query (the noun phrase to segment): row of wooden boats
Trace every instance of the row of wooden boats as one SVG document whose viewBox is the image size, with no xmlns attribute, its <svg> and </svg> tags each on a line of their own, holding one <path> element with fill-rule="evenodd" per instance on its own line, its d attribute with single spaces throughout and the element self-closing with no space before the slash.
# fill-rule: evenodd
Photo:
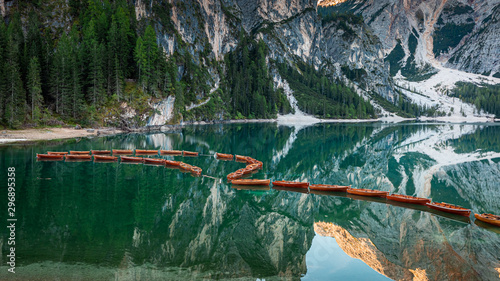
<svg viewBox="0 0 500 281">
<path fill-rule="evenodd" d="M 144 150 L 140 149 L 130 150 L 125 150 L 113 149 L 111 150 L 99 150 L 79 151 L 59 152 L 54 152 L 50 151 L 41 155 L 44 157 L 43 155 L 69 155 L 67 154 L 76 155 L 135 155 L 162 155 L 185 156 L 199 156 L 198 152 L 187 151 L 173 150 Z"/>
<path fill-rule="evenodd" d="M 287 188 L 296 188 L 326 192 L 345 192 L 358 196 L 381 197 L 388 200 L 410 204 L 424 205 L 432 209 L 462 216 L 469 217 L 471 213 L 471 210 L 459 206 L 441 202 L 432 202 L 431 199 L 412 196 L 399 194 L 391 194 L 387 191 L 383 191 L 370 189 L 356 189 L 349 186 L 345 186 L 322 184 L 311 184 L 308 182 L 282 181 L 273 181 L 273 186 Z M 262 169 L 262 162 L 247 156 L 236 155 L 235 160 L 247 163 L 247 166 L 227 175 L 227 178 L 232 184 L 240 186 L 269 186 L 271 182 L 269 179 L 241 179 L 241 177 L 254 171 L 254 163 L 258 163 Z M 500 216 L 484 213 L 482 214 L 473 214 L 477 219 L 500 227 Z M 216 158 L 233 160 L 233 155 L 227 154 L 217 153 Z"/>
<path fill-rule="evenodd" d="M 307 192 L 310 190 L 324 192 L 346 192 L 355 196 L 363 196 L 384 198 L 388 200 L 410 204 L 424 205 L 432 209 L 462 216 L 469 217 L 471 213 L 471 210 L 459 206 L 441 202 L 432 202 L 431 199 L 398 194 L 390 194 L 386 191 L 367 189 L 357 189 L 346 186 L 322 184 L 311 184 L 307 182 L 283 181 L 272 181 L 273 186 L 280 188 L 288 188 L 304 190 Z M 41 160 L 62 160 L 64 157 L 67 160 L 75 160 L 90 161 L 93 156 L 95 162 L 113 162 L 119 159 L 123 162 L 138 163 L 176 167 L 182 170 L 190 172 L 195 175 L 201 175 L 202 171 L 200 167 L 194 166 L 183 162 L 157 158 L 138 157 L 126 156 L 127 155 L 133 155 L 132 150 L 104 150 L 78 151 L 62 152 L 49 152 L 46 154 L 37 154 L 37 158 Z M 245 163 L 246 167 L 238 170 L 227 175 L 228 181 L 235 185 L 242 186 L 269 186 L 272 180 L 266 179 L 243 179 L 244 175 L 249 175 L 262 168 L 263 162 L 248 156 L 234 155 L 230 154 L 216 153 L 215 155 L 217 159 L 230 161 L 234 160 L 240 162 Z M 135 149 L 135 155 L 157 155 L 159 152 L 161 155 L 188 156 L 198 156 L 198 152 L 183 151 L 175 150 L 139 150 Z M 483 222 L 497 226 L 500 226 L 500 216 L 486 213 L 481 214 L 474 214 L 475 218 Z M 119 158 L 113 155 L 120 155 Z"/>
<path fill-rule="evenodd" d="M 367 189 L 355 189 L 348 186 L 329 185 L 321 184 L 313 184 L 311 185 L 307 182 L 278 181 L 274 181 L 273 186 L 293 188 L 308 188 L 312 190 L 340 192 L 346 192 L 353 195 L 385 198 L 389 200 L 410 204 L 424 205 L 432 209 L 462 216 L 469 217 L 472 211 L 469 209 L 454 205 L 442 202 L 432 202 L 431 199 L 406 195 L 396 194 L 390 194 L 386 191 Z M 481 214 L 474 214 L 475 218 L 479 220 L 496 226 L 500 226 L 500 216 L 492 214 L 485 213 Z"/>
<path fill-rule="evenodd" d="M 269 185 L 271 180 L 244 179 L 240 179 L 246 175 L 252 174 L 263 167 L 263 162 L 260 161 L 248 156 L 235 155 L 227 154 L 217 153 L 216 156 L 218 159 L 229 160 L 234 158 L 238 162 L 247 163 L 246 167 L 237 170 L 227 175 L 227 179 L 234 184 L 245 185 Z"/>
<path fill-rule="evenodd" d="M 54 154 L 37 154 L 37 159 L 44 159 L 46 158 L 58 160 L 63 160 L 64 157 L 67 160 L 72 160 L 91 161 L 93 156 L 95 162 L 115 162 L 119 160 L 124 163 L 132 163 L 152 165 L 165 166 L 178 167 L 183 170 L 187 171 L 199 176 L 202 172 L 202 169 L 199 167 L 185 163 L 180 161 L 176 161 L 158 158 L 137 157 L 127 156 L 122 155 L 118 157 L 118 156 L 103 155 L 95 154 L 92 155 L 88 154 L 70 154 L 58 153 Z"/>
</svg>

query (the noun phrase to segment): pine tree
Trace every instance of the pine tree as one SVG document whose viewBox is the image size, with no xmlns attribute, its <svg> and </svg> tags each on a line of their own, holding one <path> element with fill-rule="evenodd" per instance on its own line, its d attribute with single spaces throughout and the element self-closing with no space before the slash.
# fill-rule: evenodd
<svg viewBox="0 0 500 281">
<path fill-rule="evenodd" d="M 62 115 L 68 115 L 67 109 L 69 108 L 71 101 L 71 75 L 72 53 L 72 48 L 71 43 L 66 33 L 63 33 L 58 43 L 56 50 L 54 54 L 51 72 L 52 76 L 51 81 L 51 92 L 56 104 L 56 112 Z"/>
<path fill-rule="evenodd" d="M 103 56 L 105 48 L 103 44 L 98 42 L 93 20 L 91 20 L 88 25 L 84 33 L 83 43 L 85 55 L 87 59 L 87 77 L 88 81 L 87 98 L 92 104 L 95 107 L 99 105 L 103 102 L 103 97 L 105 80 L 104 71 L 104 60 Z"/>
<path fill-rule="evenodd" d="M 71 86 L 69 90 L 69 104 L 68 113 L 75 119 L 80 116 L 82 111 L 83 97 L 81 78 L 82 74 L 81 57 L 82 57 L 81 50 L 79 43 L 79 38 L 77 29 L 74 27 L 71 32 L 69 37 L 69 41 L 71 48 L 71 53 L 69 63 L 69 68 L 70 74 L 68 78 Z"/>
<path fill-rule="evenodd" d="M 27 87 L 30 99 L 31 109 L 31 117 L 32 121 L 37 122 L 40 120 L 41 115 L 42 101 L 43 103 L 41 80 L 40 65 L 37 57 L 33 56 L 30 61 L 28 69 L 27 83 Z"/>
<path fill-rule="evenodd" d="M 20 39 L 13 35 L 13 31 L 9 24 L 8 34 L 7 53 L 5 67 L 6 78 L 5 94 L 6 92 L 5 103 L 6 104 L 4 117 L 9 127 L 17 127 L 22 124 L 24 119 L 26 98 L 22 80 L 22 75 L 19 64 L 19 43 L 15 41 Z"/>
<path fill-rule="evenodd" d="M 157 81 L 157 77 L 156 64 L 158 61 L 159 50 L 156 41 L 156 35 L 154 30 L 151 25 L 148 25 L 143 38 L 139 37 L 137 40 L 135 51 L 135 56 L 137 64 L 139 68 L 139 79 L 141 83 L 144 90 L 148 91 L 152 91 L 156 96 L 157 92 L 157 88 L 154 82 Z"/>
<path fill-rule="evenodd" d="M 5 89 L 7 81 L 6 82 L 5 64 L 6 60 L 7 38 L 7 28 L 2 20 L 0 23 L 0 121 L 4 118 L 5 107 L 6 91 Z"/>
</svg>

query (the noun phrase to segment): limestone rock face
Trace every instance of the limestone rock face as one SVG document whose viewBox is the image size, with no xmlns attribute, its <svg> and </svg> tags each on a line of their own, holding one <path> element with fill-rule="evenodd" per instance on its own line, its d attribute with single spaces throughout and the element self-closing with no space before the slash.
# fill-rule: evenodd
<svg viewBox="0 0 500 281">
<path fill-rule="evenodd" d="M 150 118 L 147 123 L 147 126 L 159 126 L 164 125 L 174 117 L 174 109 L 175 97 L 171 96 L 168 97 L 160 102 L 155 104 L 152 106 L 155 112 Z"/>
<path fill-rule="evenodd" d="M 141 0 L 135 2 L 137 19 L 151 19 L 157 32 L 158 42 L 169 56 L 178 51 L 189 52 L 194 63 L 207 69 L 213 81 L 221 81 L 220 70 L 224 71 L 224 56 L 235 49 L 244 34 L 256 39 L 262 39 L 268 47 L 270 59 L 291 64 L 295 61 L 301 60 L 325 71 L 332 79 L 339 78 L 353 82 L 359 93 L 375 93 L 393 102 L 397 95 L 389 69 L 388 55 L 400 44 L 403 54 L 396 63 L 406 77 L 411 74 L 431 74 L 441 67 L 448 67 L 479 74 L 494 75 L 500 71 L 500 46 L 498 37 L 500 5 L 497 1 L 479 0 L 474 2 L 463 0 L 376 0 L 337 0 L 331 1 L 297 0 Z M 324 20 L 317 10 L 324 7 L 361 16 L 363 21 L 355 24 L 341 20 L 333 21 Z M 207 99 L 208 92 L 197 95 L 198 100 Z M 349 71 L 359 71 L 356 77 L 347 75 Z M 271 72 L 275 66 L 268 64 Z M 178 75 L 184 75 L 181 68 Z M 218 85 L 211 84 L 212 89 Z"/>
<path fill-rule="evenodd" d="M 415 63 L 421 65 L 438 62 L 444 66 L 480 74 L 493 74 L 499 72 L 498 59 L 500 51 L 498 37 L 500 10 L 500 3 L 496 1 L 434 0 L 427 1 L 417 0 L 398 1 L 392 0 L 377 1 L 370 0 L 366 1 L 349 1 L 352 12 L 362 15 L 366 24 L 372 28 L 375 35 L 380 39 L 385 55 L 389 53 L 401 40 L 407 59 L 414 51 Z M 418 41 L 415 52 L 409 44 L 412 33 Z"/>
</svg>

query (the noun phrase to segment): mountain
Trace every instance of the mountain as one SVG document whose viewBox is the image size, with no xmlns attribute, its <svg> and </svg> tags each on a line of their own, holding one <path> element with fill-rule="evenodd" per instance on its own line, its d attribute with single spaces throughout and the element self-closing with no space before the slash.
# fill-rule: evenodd
<svg viewBox="0 0 500 281">
<path fill-rule="evenodd" d="M 485 120 L 500 115 L 500 95 L 496 87 L 481 91 L 483 84 L 500 84 L 498 36 L 499 4 L 494 1 L 437 0 L 381 1 L 359 0 L 265 0 L 261 1 L 239 0 L 136 0 L 47 1 L 21 2 L 14 0 L 0 3 L 2 14 L 8 26 L 19 23 L 25 31 L 30 29 L 34 15 L 39 18 L 38 30 L 44 30 L 40 45 L 54 52 L 38 51 L 41 73 L 54 72 L 58 62 L 64 50 L 58 48 L 63 34 L 68 34 L 76 59 L 75 65 L 82 65 L 71 81 L 63 80 L 56 88 L 47 76 L 41 76 L 42 102 L 61 119 L 127 127 L 196 121 L 250 118 L 270 118 L 298 111 L 321 118 L 360 119 L 390 116 L 439 118 L 452 121 Z M 11 127 L 27 117 L 17 118 L 8 112 L 24 112 L 35 120 L 36 102 L 29 87 L 27 75 L 31 52 L 24 52 L 24 45 L 19 41 L 20 54 L 28 54 L 17 63 L 20 67 L 24 88 L 4 82 L 9 87 L 18 87 L 18 97 L 1 96 L 8 104 L 2 111 L 3 123 Z M 114 38 L 113 19 L 119 32 L 128 36 L 128 43 L 109 41 Z M 18 27 L 4 30 L 5 39 L 22 37 Z M 474 87 L 475 95 L 467 98 L 458 92 L 466 87 Z M 158 50 L 141 48 L 157 42 Z M 84 111 L 67 106 L 83 103 Z M 92 113 L 96 107 L 105 107 L 97 115 Z M 114 54 L 122 54 L 129 59 L 113 58 Z M 97 49 L 107 54 L 99 58 Z M 0 49 L 7 50 L 6 39 Z M 78 89 L 66 89 L 74 83 Z M 470 83 L 457 86 L 458 81 Z M 8 69 L 8 75 L 17 75 Z M 89 44 L 95 39 L 97 46 Z M 9 111 L 10 106 L 19 110 Z"/>
</svg>

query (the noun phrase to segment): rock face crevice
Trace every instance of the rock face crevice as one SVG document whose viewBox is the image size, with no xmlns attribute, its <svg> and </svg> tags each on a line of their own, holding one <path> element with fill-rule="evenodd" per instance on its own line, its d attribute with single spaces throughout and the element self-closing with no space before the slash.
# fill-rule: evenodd
<svg viewBox="0 0 500 281">
<path fill-rule="evenodd" d="M 500 3 L 493 1 L 481 0 L 477 1 L 449 0 L 432 0 L 428 1 L 418 0 L 399 1 L 391 0 L 384 0 L 380 1 L 367 1 L 363 2 L 349 1 L 359 3 L 352 7 L 351 11 L 363 16 L 365 23 L 371 27 L 375 35 L 380 39 L 385 56 L 401 41 L 406 54 L 405 60 L 410 54 L 412 48 L 409 38 L 412 33 L 419 40 L 416 49 L 414 63 L 421 67 L 428 63 L 435 65 L 453 68 L 474 73 L 492 75 L 500 71 L 498 60 L 500 51 L 498 37 L 500 10 Z"/>
<path fill-rule="evenodd" d="M 389 63 L 384 60 L 399 43 L 402 47 L 405 57 L 398 62 L 401 68 L 405 66 L 413 72 L 432 73 L 434 68 L 449 67 L 476 73 L 492 75 L 499 71 L 500 46 L 497 35 L 500 4 L 493 1 L 480 0 L 472 3 L 462 0 L 416 0 L 398 1 L 394 0 L 366 1 L 265 0 L 257 1 L 235 0 L 174 0 L 166 2 L 158 0 L 142 0 L 136 2 L 136 18 L 151 18 L 155 23 L 159 42 L 168 54 L 173 54 L 181 43 L 196 63 L 209 69 L 215 79 L 220 76 L 216 67 L 207 62 L 212 59 L 223 65 L 224 55 L 235 49 L 243 32 L 254 38 L 263 40 L 269 48 L 269 59 L 291 62 L 300 60 L 325 70 L 333 78 L 345 76 L 342 66 L 352 70 L 362 69 L 365 73 L 353 83 L 366 92 L 374 92 L 393 102 L 396 91 L 389 73 Z M 323 21 L 318 12 L 318 6 L 341 7 L 340 11 L 353 13 L 363 17 L 363 24 L 355 24 L 336 21 Z M 169 17 L 160 17 L 159 6 Z M 455 36 L 452 30 L 462 30 L 460 36 Z"/>
</svg>

